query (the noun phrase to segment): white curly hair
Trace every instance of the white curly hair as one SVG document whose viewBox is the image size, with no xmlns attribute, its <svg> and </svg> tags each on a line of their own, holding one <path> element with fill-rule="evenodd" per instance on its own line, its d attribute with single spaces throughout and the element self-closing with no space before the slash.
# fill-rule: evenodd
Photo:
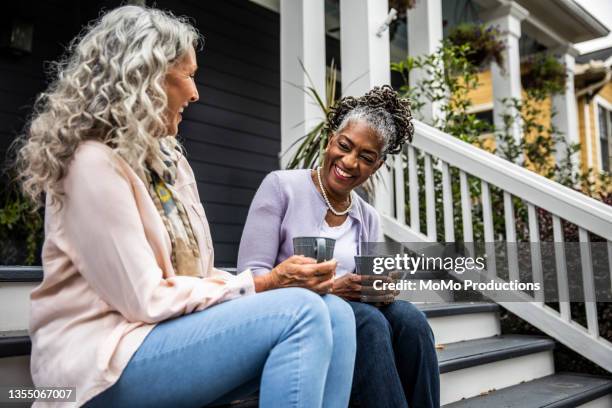
<svg viewBox="0 0 612 408">
<path fill-rule="evenodd" d="M 167 101 L 164 85 L 165 75 L 169 67 L 193 47 L 198 47 L 202 40 L 201 36 L 188 20 L 157 9 L 135 6 L 123 6 L 110 11 L 88 25 L 70 44 L 64 57 L 52 65 L 53 80 L 47 90 L 38 97 L 24 133 L 15 141 L 17 178 L 25 195 L 29 197 L 39 206 L 42 202 L 45 193 L 50 196 L 52 204 L 62 200 L 61 183 L 77 147 L 84 140 L 98 140 L 108 145 L 140 175 L 145 174 L 145 162 L 148 157 L 159 155 L 159 139 L 164 138 L 171 146 L 181 148 L 175 138 L 168 135 L 167 126 L 164 120 Z"/>
</svg>

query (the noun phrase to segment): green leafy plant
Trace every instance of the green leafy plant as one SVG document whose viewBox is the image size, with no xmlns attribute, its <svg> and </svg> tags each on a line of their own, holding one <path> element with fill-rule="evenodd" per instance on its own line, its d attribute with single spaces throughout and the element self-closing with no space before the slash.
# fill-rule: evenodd
<svg viewBox="0 0 612 408">
<path fill-rule="evenodd" d="M 39 256 L 43 235 L 43 220 L 40 212 L 35 210 L 30 200 L 23 196 L 16 183 L 11 182 L 12 178 L 7 174 L 0 185 L 0 258 L 2 264 L 21 264 L 32 265 L 41 261 Z"/>
<path fill-rule="evenodd" d="M 470 44 L 457 45 L 445 40 L 434 54 L 416 58 L 411 57 L 390 66 L 404 80 L 398 91 L 411 99 L 418 119 L 426 119 L 417 112 L 427 104 L 438 104 L 439 114 L 430 120 L 429 124 L 468 143 L 484 148 L 514 163 L 528 168 L 546 177 L 573 188 L 582 188 L 583 192 L 600 200 L 602 192 L 596 186 L 609 185 L 610 179 L 607 174 L 592 175 L 592 171 L 581 173 L 573 167 L 572 157 L 580 148 L 579 144 L 567 145 L 564 136 L 554 125 L 552 121 L 542 121 L 542 117 L 546 117 L 545 103 L 553 94 L 564 90 L 557 87 L 547 87 L 543 89 L 526 89 L 527 97 L 522 100 L 514 99 L 504 100 L 503 126 L 499 129 L 471 114 L 472 103 L 469 94 L 478 87 L 478 68 L 470 58 Z M 474 213 L 474 241 L 484 241 L 484 229 L 482 223 L 481 190 L 480 181 L 474 177 L 467 177 Z M 437 169 L 437 161 L 433 158 L 435 196 L 436 202 L 437 240 L 444 241 L 444 229 L 442 211 L 442 176 Z M 503 208 L 503 194 L 493 187 L 491 195 L 495 236 L 501 238 L 505 235 L 505 224 Z M 458 170 L 451 168 L 456 239 L 462 240 L 462 227 Z M 425 201 L 425 186 L 423 170 L 423 156 L 417 158 L 419 193 L 420 203 Z M 517 222 L 527 222 L 527 208 L 521 199 L 513 198 Z M 424 72 L 423 79 L 413 84 L 409 83 L 410 71 L 418 69 Z M 512 128 L 519 125 L 524 136 L 519 142 L 514 139 Z M 420 207 L 421 232 L 425 230 L 425 208 Z M 489 144 L 483 134 L 495 134 L 496 146 Z M 517 231 L 520 239 L 528 240 L 528 231 Z M 555 153 L 562 158 L 556 163 L 553 157 Z M 407 204 L 407 220 L 411 209 Z M 551 118 L 557 114 L 553 110 Z"/>
<path fill-rule="evenodd" d="M 297 145 L 296 151 L 291 158 L 287 166 L 288 169 L 303 168 L 312 168 L 321 163 L 323 157 L 323 153 L 328 141 L 329 136 L 325 126 L 325 119 L 318 123 L 305 135 L 299 138 L 295 143 L 290 146 L 290 149 Z M 310 76 L 306 71 L 301 61 L 299 62 L 309 82 L 309 86 L 302 90 L 310 96 L 317 104 L 320 107 L 323 118 L 327 118 L 328 113 L 336 101 L 336 94 L 337 72 L 333 61 L 326 77 L 325 86 L 325 100 L 321 97 Z"/>
<path fill-rule="evenodd" d="M 468 61 L 475 67 L 479 68 L 487 66 L 494 60 L 499 67 L 504 68 L 504 58 L 503 53 L 506 47 L 504 43 L 501 39 L 502 32 L 497 27 L 471 23 L 462 23 L 457 26 L 449 33 L 448 40 L 452 45 L 459 46 L 468 45 L 468 50 L 465 55 Z"/>
</svg>

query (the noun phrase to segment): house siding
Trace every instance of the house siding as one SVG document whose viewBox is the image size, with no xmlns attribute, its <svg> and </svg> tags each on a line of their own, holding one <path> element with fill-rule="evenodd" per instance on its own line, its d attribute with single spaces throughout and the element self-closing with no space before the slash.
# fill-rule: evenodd
<svg viewBox="0 0 612 408">
<path fill-rule="evenodd" d="M 195 174 L 201 198 L 209 220 L 215 249 L 216 266 L 235 266 L 240 238 L 250 203 L 259 185 L 267 173 L 278 168 L 280 145 L 280 23 L 278 14 L 245 0 L 205 1 L 156 1 L 155 7 L 172 11 L 176 15 L 186 15 L 206 39 L 204 46 L 197 54 L 199 69 L 196 80 L 201 99 L 186 110 L 179 132 Z M 20 58 L 0 56 L 0 154 L 4 157 L 9 144 L 22 129 L 36 95 L 45 89 L 46 83 L 42 69 L 43 61 L 56 60 L 62 52 L 62 46 L 78 33 L 82 24 L 97 16 L 101 8 L 112 9 L 121 3 L 108 1 L 87 3 L 63 1 L 41 3 L 26 1 L 15 5 L 2 5 L 3 14 L 25 16 L 34 23 L 34 46 L 32 55 Z"/>
</svg>

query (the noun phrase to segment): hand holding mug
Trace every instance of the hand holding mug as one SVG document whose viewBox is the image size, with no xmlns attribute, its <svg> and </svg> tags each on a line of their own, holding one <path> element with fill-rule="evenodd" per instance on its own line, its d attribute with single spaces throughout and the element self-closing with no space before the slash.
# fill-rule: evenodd
<svg viewBox="0 0 612 408">
<path fill-rule="evenodd" d="M 322 294 L 329 293 L 333 286 L 333 278 L 336 269 L 337 261 L 333 260 L 317 263 L 315 259 L 309 258 L 299 255 L 294 255 L 279 264 L 271 270 L 268 276 L 270 288 L 297 287 L 301 287 L 309 289 L 317 293 Z"/>
</svg>

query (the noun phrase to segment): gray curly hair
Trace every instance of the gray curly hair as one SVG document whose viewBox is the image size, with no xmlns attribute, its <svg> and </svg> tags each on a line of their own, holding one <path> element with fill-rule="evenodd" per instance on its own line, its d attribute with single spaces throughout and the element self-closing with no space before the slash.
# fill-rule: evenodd
<svg viewBox="0 0 612 408">
<path fill-rule="evenodd" d="M 17 177 L 24 193 L 39 206 L 45 193 L 55 202 L 62 197 L 61 184 L 77 146 L 84 140 L 98 140 L 108 145 L 140 175 L 144 175 L 146 158 L 160 156 L 159 141 L 161 137 L 173 147 L 182 149 L 175 138 L 169 136 L 164 122 L 167 99 L 164 87 L 165 75 L 169 67 L 193 47 L 197 47 L 201 40 L 199 33 L 187 20 L 157 9 L 134 6 L 123 6 L 110 11 L 89 25 L 69 44 L 65 57 L 51 66 L 54 79 L 47 90 L 38 97 L 24 134 L 17 139 L 13 147 L 17 151 L 16 162 Z"/>
<path fill-rule="evenodd" d="M 374 130 L 383 144 L 381 151 L 385 154 L 393 140 L 396 138 L 396 128 L 392 116 L 385 109 L 366 106 L 360 106 L 347 113 L 340 124 L 337 131 L 340 132 L 350 125 L 362 121 L 368 124 L 371 129 Z"/>
</svg>

